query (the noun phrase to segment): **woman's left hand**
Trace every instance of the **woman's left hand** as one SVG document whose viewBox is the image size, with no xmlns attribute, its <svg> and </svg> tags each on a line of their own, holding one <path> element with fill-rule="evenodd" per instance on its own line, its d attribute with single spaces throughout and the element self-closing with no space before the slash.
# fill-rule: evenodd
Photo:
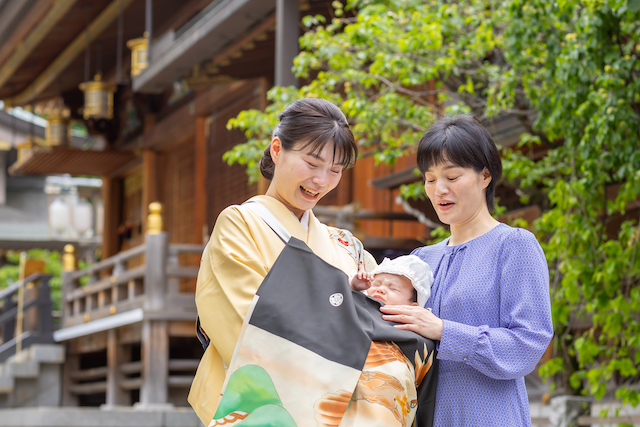
<svg viewBox="0 0 640 427">
<path fill-rule="evenodd" d="M 401 324 L 394 326 L 399 329 L 412 331 L 426 338 L 433 340 L 440 340 L 442 335 L 443 325 L 443 321 L 437 317 L 430 311 L 424 308 L 418 306 L 400 305 L 386 305 L 379 308 L 383 314 L 382 319 L 399 323 Z"/>
</svg>

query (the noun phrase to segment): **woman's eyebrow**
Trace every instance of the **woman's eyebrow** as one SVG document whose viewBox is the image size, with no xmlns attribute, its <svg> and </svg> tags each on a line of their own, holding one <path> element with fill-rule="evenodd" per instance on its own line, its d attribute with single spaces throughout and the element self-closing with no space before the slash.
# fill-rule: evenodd
<svg viewBox="0 0 640 427">
<path fill-rule="evenodd" d="M 307 155 L 314 158 L 315 159 L 322 162 L 326 162 L 324 158 L 320 155 L 322 154 L 318 152 L 307 152 L 306 155 Z"/>
<path fill-rule="evenodd" d="M 444 166 L 444 170 L 448 170 L 456 168 L 460 168 L 462 167 L 454 164 L 450 164 L 446 166 Z M 428 172 L 433 173 L 432 168 L 428 168 L 425 172 L 425 173 Z"/>
</svg>

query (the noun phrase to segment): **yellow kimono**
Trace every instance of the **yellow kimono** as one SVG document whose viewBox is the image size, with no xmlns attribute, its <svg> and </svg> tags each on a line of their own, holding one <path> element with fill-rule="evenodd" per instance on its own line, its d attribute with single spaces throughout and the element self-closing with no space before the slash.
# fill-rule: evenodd
<svg viewBox="0 0 640 427">
<path fill-rule="evenodd" d="M 190 391 L 188 400 L 204 424 L 208 425 L 214 414 L 225 377 L 225 368 L 230 362 L 245 316 L 253 298 L 264 278 L 284 247 L 284 244 L 276 234 L 257 214 L 243 206 L 230 206 L 219 215 L 209 242 L 204 251 L 198 276 L 195 299 L 201 324 L 211 341 L 200 363 Z M 270 196 L 257 196 L 251 199 L 265 205 L 294 237 L 306 243 L 320 258 L 351 276 L 361 270 L 370 271 L 376 266 L 372 256 L 362 249 L 361 243 L 347 231 L 323 225 L 310 211 L 308 233 L 294 215 L 280 202 Z"/>
</svg>

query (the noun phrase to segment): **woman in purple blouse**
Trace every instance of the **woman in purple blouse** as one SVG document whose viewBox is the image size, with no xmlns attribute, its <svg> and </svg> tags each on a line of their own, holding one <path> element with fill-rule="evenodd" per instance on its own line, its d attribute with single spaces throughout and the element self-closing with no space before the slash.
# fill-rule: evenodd
<svg viewBox="0 0 640 427">
<path fill-rule="evenodd" d="M 543 252 L 532 232 L 500 223 L 491 216 L 496 182 L 502 177 L 501 158 L 490 135 L 474 117 L 461 115 L 442 120 L 432 125 L 420 141 L 417 156 L 418 165 L 425 180 L 425 190 L 441 221 L 450 226 L 451 236 L 441 243 L 416 249 L 413 253 L 428 263 L 434 273 L 435 279 L 426 308 L 410 306 L 385 306 L 381 308 L 385 319 L 402 323 L 396 328 L 410 330 L 430 339 L 439 340 L 438 353 L 439 365 L 434 427 L 459 427 L 486 426 L 507 427 L 532 426 L 524 376 L 532 372 L 548 345 L 553 335 L 550 307 L 548 266 Z"/>
</svg>

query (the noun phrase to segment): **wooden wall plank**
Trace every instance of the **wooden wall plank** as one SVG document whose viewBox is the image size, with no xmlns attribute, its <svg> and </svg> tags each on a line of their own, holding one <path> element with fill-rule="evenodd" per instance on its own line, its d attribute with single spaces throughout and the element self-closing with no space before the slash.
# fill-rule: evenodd
<svg viewBox="0 0 640 427">
<path fill-rule="evenodd" d="M 207 142 L 206 138 L 209 131 L 210 122 L 204 117 L 197 117 L 196 124 L 194 156 L 194 166 L 195 172 L 194 187 L 195 191 L 194 196 L 194 243 L 203 243 L 203 235 L 207 234 L 206 216 L 207 194 L 205 183 L 207 182 Z"/>
<path fill-rule="evenodd" d="M 207 214 L 206 219 L 210 232 L 219 213 L 229 205 L 241 203 L 257 193 L 258 188 L 256 184 L 248 185 L 248 179 L 245 168 L 239 165 L 228 166 L 222 159 L 223 154 L 234 146 L 247 140 L 244 134 L 240 129 L 227 130 L 226 125 L 229 119 L 236 116 L 242 110 L 261 107 L 263 94 L 259 93 L 264 87 L 259 80 L 254 80 L 229 94 L 224 104 L 220 104 L 220 109 L 213 117 L 210 136 L 207 147 L 207 166 L 208 174 L 206 186 L 208 192 L 207 205 Z"/>
<path fill-rule="evenodd" d="M 102 177 L 102 193 L 104 208 L 104 223 L 102 239 L 102 259 L 115 255 L 120 249 L 118 241 L 118 228 L 121 216 L 122 196 L 122 179 L 116 178 Z"/>
</svg>

